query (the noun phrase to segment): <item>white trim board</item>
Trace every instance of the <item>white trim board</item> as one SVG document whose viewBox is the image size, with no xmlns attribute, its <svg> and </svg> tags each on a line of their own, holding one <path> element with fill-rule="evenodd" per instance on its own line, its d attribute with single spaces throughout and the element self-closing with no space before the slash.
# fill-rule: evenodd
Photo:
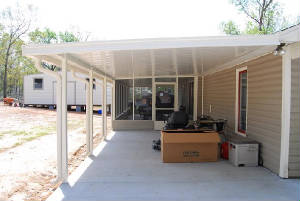
<svg viewBox="0 0 300 201">
<path fill-rule="evenodd" d="M 235 92 L 236 90 L 235 97 L 235 133 L 244 137 L 248 136 L 247 135 L 247 126 L 248 106 L 248 75 L 248 71 L 247 72 L 247 98 L 246 115 L 246 132 L 245 134 L 238 131 L 238 118 L 239 106 L 238 102 L 239 98 L 239 90 L 238 92 L 239 86 L 239 72 L 246 70 L 248 70 L 248 69 L 247 66 L 243 66 L 245 67 L 237 68 L 236 71 L 236 85 Z"/>
<path fill-rule="evenodd" d="M 279 176 L 284 178 L 288 178 L 288 168 L 289 148 L 290 126 L 290 122 L 291 100 L 291 54 L 290 47 L 288 47 L 287 46 L 285 55 L 283 55 L 282 64 L 282 102 L 281 123 L 281 140 L 280 159 L 280 163 Z"/>
</svg>

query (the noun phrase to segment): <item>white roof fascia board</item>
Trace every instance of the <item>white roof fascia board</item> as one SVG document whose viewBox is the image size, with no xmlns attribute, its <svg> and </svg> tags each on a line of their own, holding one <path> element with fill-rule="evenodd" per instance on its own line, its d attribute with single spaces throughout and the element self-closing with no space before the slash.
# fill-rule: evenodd
<svg viewBox="0 0 300 201">
<path fill-rule="evenodd" d="M 290 51 L 291 57 L 292 59 L 296 59 L 300 57 L 300 42 L 296 42 L 298 43 L 294 43 L 290 45 Z"/>
<path fill-rule="evenodd" d="M 231 68 L 235 66 L 249 61 L 260 57 L 270 53 L 277 47 L 275 46 L 267 46 L 260 48 L 251 52 L 247 54 L 232 60 L 219 66 L 217 66 L 202 74 L 205 76 L 211 74 L 227 69 Z"/>
<path fill-rule="evenodd" d="M 299 25 L 292 27 L 280 32 L 276 33 L 278 35 L 279 39 L 280 42 L 283 43 L 289 43 L 287 44 L 291 43 L 298 42 L 300 41 L 300 25 Z"/>
<path fill-rule="evenodd" d="M 279 40 L 278 35 L 274 34 L 275 35 L 251 35 L 229 36 L 200 37 L 186 38 L 171 38 L 149 39 L 124 40 L 108 41 L 83 42 L 71 43 L 54 44 L 38 45 L 26 45 L 22 47 L 22 51 L 24 56 L 36 55 L 49 55 L 54 54 L 75 53 L 79 53 L 101 51 L 135 50 L 157 49 L 176 48 L 203 47 L 221 47 L 244 46 L 260 46 L 277 45 L 280 43 Z"/>
</svg>

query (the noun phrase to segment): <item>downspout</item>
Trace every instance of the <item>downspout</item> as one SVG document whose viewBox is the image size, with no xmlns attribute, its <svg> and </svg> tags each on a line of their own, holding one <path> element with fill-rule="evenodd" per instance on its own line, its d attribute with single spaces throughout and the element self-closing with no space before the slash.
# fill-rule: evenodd
<svg viewBox="0 0 300 201">
<path fill-rule="evenodd" d="M 57 95 L 56 96 L 56 112 L 57 110 L 56 118 L 56 122 L 57 142 L 57 164 L 58 176 L 57 180 L 59 181 L 62 180 L 62 154 L 61 156 L 62 148 L 62 101 L 62 92 L 61 88 L 62 84 L 62 78 L 60 74 L 56 72 L 46 69 L 41 66 L 41 59 L 37 58 L 34 57 L 35 67 L 41 72 L 49 75 L 55 77 L 57 81 L 56 90 Z"/>
</svg>

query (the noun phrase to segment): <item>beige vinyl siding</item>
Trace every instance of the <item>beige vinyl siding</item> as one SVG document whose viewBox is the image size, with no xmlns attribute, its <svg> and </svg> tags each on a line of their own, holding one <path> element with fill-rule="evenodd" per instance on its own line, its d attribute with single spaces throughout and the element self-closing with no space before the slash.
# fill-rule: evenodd
<svg viewBox="0 0 300 201">
<path fill-rule="evenodd" d="M 261 144 L 261 152 L 264 166 L 276 173 L 279 173 L 280 159 L 281 129 L 281 113 L 282 91 L 282 60 L 280 56 L 268 55 L 248 63 L 248 117 L 247 135 L 251 138 L 260 142 Z"/>
<path fill-rule="evenodd" d="M 299 78 L 300 80 L 299 73 L 300 59 L 296 59 L 292 60 L 292 75 L 291 82 L 292 80 L 291 87 L 291 110 L 290 131 L 290 137 L 289 144 L 290 142 L 289 151 L 289 163 L 288 168 L 289 166 L 288 176 L 291 177 L 299 177 L 300 175 L 300 145 L 299 141 L 300 137 L 299 126 L 299 113 L 300 115 L 299 108 Z"/>
<path fill-rule="evenodd" d="M 270 54 L 242 64 L 210 75 L 205 76 L 204 86 L 204 113 L 209 115 L 216 119 L 220 118 L 224 118 L 228 120 L 227 129 L 228 133 L 235 133 L 235 119 L 236 69 L 238 68 L 247 66 L 248 74 L 248 94 L 247 135 L 251 138 L 261 143 L 261 154 L 264 166 L 278 174 L 279 170 L 280 158 L 281 128 L 281 108 L 282 70 L 282 60 L 280 56 L 274 56 Z M 211 113 L 209 112 L 210 104 L 212 109 Z"/>
<path fill-rule="evenodd" d="M 204 81 L 204 114 L 209 115 L 215 119 L 224 118 L 228 120 L 227 127 L 227 131 L 231 133 L 234 132 L 235 124 L 234 125 L 235 119 L 235 78 L 236 80 L 235 73 L 235 68 L 230 69 L 219 72 L 209 75 L 205 76 Z M 211 106 L 211 112 L 209 111 Z"/>
</svg>

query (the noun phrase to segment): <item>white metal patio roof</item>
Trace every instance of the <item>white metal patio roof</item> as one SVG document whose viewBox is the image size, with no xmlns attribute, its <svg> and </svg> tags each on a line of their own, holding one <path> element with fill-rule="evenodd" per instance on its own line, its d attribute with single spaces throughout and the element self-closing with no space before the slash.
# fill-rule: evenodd
<svg viewBox="0 0 300 201">
<path fill-rule="evenodd" d="M 113 79 L 140 77 L 163 76 L 191 76 L 211 73 L 224 68 L 233 66 L 271 52 L 281 43 L 291 43 L 299 41 L 299 24 L 284 31 L 269 35 L 251 35 L 229 36 L 200 37 L 178 38 L 137 39 L 131 40 L 98 41 L 41 45 L 27 45 L 23 47 L 23 55 L 37 57 L 47 62 L 60 65 L 63 55 L 67 55 L 68 62 L 68 66 L 79 69 L 84 73 L 91 69 L 101 74 Z"/>
</svg>

